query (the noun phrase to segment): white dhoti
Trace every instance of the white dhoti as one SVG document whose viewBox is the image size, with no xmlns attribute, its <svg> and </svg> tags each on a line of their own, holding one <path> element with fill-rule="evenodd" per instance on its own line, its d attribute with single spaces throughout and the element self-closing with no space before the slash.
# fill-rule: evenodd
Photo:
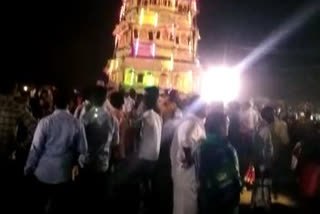
<svg viewBox="0 0 320 214">
<path fill-rule="evenodd" d="M 174 189 L 174 197 L 173 214 L 197 214 L 198 210 L 196 173 L 195 172 L 195 167 L 193 166 L 187 169 L 183 167 L 185 158 L 185 149 L 190 149 L 192 153 L 194 152 L 197 147 L 205 137 L 204 120 L 195 116 L 190 116 L 186 120 L 179 125 L 176 131 L 174 138 L 172 142 L 170 155 L 172 170 L 172 174 Z"/>
<path fill-rule="evenodd" d="M 188 169 L 180 169 L 178 173 L 174 176 L 173 175 L 174 195 L 174 201 L 173 214 L 197 214 L 198 207 L 197 198 L 197 186 L 195 178 L 195 170 L 193 166 L 192 168 Z"/>
</svg>

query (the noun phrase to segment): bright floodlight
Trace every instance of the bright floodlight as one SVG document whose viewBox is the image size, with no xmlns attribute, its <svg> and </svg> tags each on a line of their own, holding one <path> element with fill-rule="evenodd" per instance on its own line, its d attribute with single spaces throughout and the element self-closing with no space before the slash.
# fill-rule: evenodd
<svg viewBox="0 0 320 214">
<path fill-rule="evenodd" d="M 204 100 L 208 102 L 217 101 L 221 101 L 227 103 L 237 98 L 240 88 L 240 73 L 235 69 L 230 68 L 223 66 L 218 67 L 211 67 L 208 71 L 203 73 L 202 79 L 201 90 L 201 96 Z"/>
<path fill-rule="evenodd" d="M 26 93 L 28 90 L 28 86 L 24 86 L 23 89 Z"/>
</svg>

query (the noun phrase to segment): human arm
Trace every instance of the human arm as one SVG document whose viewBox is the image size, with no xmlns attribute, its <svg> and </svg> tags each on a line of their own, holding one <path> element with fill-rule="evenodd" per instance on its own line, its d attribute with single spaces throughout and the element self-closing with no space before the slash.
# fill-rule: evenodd
<svg viewBox="0 0 320 214">
<path fill-rule="evenodd" d="M 197 127 L 194 123 L 190 122 L 187 122 L 185 125 L 185 131 L 186 137 L 184 141 L 182 141 L 182 146 L 184 154 L 184 158 L 182 161 L 184 169 L 185 168 L 189 168 L 193 165 L 194 161 L 194 159 L 193 155 L 197 146 L 197 141 L 201 140 L 201 138 L 199 138 L 198 133 Z"/>
<path fill-rule="evenodd" d="M 43 154 L 45 146 L 47 133 L 47 124 L 45 120 L 41 120 L 38 125 L 36 129 L 32 143 L 28 157 L 24 171 L 25 173 L 25 175 L 29 175 L 33 174 L 38 164 L 40 159 Z"/>
<path fill-rule="evenodd" d="M 236 172 L 237 179 L 239 183 L 241 189 L 242 185 L 242 181 L 240 173 L 240 168 L 238 155 L 236 150 L 232 147 L 231 147 L 233 158 L 235 168 Z"/>
<path fill-rule="evenodd" d="M 118 146 L 120 142 L 119 124 L 118 120 L 117 119 L 113 117 L 113 125 L 114 129 L 113 130 L 112 137 L 111 146 Z"/>
<path fill-rule="evenodd" d="M 79 155 L 83 155 L 87 153 L 88 147 L 84 125 L 81 123 L 80 122 L 79 128 L 79 132 L 77 137 L 76 140 L 75 145 L 76 143 L 77 152 Z"/>
</svg>

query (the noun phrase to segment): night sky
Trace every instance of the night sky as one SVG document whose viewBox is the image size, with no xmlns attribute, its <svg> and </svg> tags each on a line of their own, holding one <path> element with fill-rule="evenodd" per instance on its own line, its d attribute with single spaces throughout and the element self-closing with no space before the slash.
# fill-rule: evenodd
<svg viewBox="0 0 320 214">
<path fill-rule="evenodd" d="M 201 62 L 205 65 L 225 63 L 234 64 L 239 62 L 273 32 L 280 25 L 286 21 L 296 12 L 309 2 L 313 2 L 318 9 L 317 14 L 312 17 L 300 28 L 284 40 L 267 55 L 246 71 L 246 93 L 252 95 L 265 95 L 277 98 L 292 97 L 315 98 L 320 99 L 319 91 L 320 73 L 320 1 L 292 0 L 200 0 L 200 12 L 198 20 L 201 36 L 199 53 Z M 121 0 L 64 0 L 49 0 L 45 1 L 14 1 L 8 8 L 8 14 L 5 20 L 7 24 L 9 41 L 4 40 L 9 49 L 6 55 L 10 57 L 9 64 L 10 75 L 20 81 L 41 83 L 60 82 L 67 83 L 80 87 L 91 84 L 100 74 L 108 58 L 112 56 L 114 42 L 112 32 L 117 22 L 120 10 Z"/>
</svg>

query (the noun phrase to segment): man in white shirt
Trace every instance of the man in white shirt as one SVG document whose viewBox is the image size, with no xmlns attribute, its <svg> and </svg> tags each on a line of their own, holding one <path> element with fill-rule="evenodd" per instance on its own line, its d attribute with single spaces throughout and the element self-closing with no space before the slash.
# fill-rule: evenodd
<svg viewBox="0 0 320 214">
<path fill-rule="evenodd" d="M 144 199 L 145 204 L 147 211 L 151 206 L 152 201 L 150 196 L 153 189 L 153 183 L 154 169 L 156 164 L 159 157 L 162 127 L 162 120 L 160 116 L 157 112 L 157 103 L 159 95 L 159 91 L 158 88 L 152 87 L 146 89 L 146 93 L 144 97 L 144 102 L 145 110 L 140 119 L 139 119 L 141 127 L 140 128 L 140 132 L 138 156 L 138 161 L 137 170 L 139 178 L 141 179 L 145 194 Z"/>
<path fill-rule="evenodd" d="M 260 119 L 260 115 L 258 111 L 254 108 L 254 104 L 251 100 L 250 102 L 245 104 L 245 108 L 241 115 L 241 121 L 243 128 L 250 132 L 254 131 L 257 127 L 259 125 Z"/>
<path fill-rule="evenodd" d="M 124 99 L 124 103 L 123 110 L 125 113 L 131 113 L 131 112 L 133 109 L 135 105 L 136 93 L 134 89 L 130 89 L 128 96 L 127 95 Z"/>
<path fill-rule="evenodd" d="M 195 168 L 193 160 L 193 155 L 196 149 L 204 138 L 206 138 L 204 123 L 206 115 L 206 111 L 205 104 L 201 103 L 197 98 L 191 105 L 190 110 L 192 112 L 178 127 L 175 133 L 173 141 L 171 146 L 170 159 L 171 159 L 172 175 L 174 190 L 174 203 L 173 214 L 197 214 L 197 185 L 196 181 Z"/>
</svg>

